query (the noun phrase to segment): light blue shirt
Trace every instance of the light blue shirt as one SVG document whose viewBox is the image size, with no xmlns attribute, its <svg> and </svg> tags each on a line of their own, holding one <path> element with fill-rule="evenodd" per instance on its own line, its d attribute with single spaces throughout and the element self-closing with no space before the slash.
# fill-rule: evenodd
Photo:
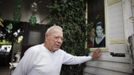
<svg viewBox="0 0 134 75">
<path fill-rule="evenodd" d="M 25 52 L 25 54 L 17 66 L 12 75 L 60 75 L 61 68 L 62 64 L 79 64 L 87 61 L 91 59 L 93 57 L 89 56 L 74 56 L 70 54 L 69 54 L 64 51 L 60 49 L 55 52 L 51 52 L 46 48 L 45 48 L 43 44 L 39 44 L 41 45 L 37 45 L 30 48 Z"/>
</svg>

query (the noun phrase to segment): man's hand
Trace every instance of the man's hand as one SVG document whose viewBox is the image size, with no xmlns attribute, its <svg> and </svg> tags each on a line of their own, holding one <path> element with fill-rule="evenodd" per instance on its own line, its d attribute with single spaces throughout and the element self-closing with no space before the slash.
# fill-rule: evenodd
<svg viewBox="0 0 134 75">
<path fill-rule="evenodd" d="M 95 60 L 101 56 L 101 49 L 97 49 L 95 50 L 94 50 L 92 55 L 92 59 Z"/>
</svg>

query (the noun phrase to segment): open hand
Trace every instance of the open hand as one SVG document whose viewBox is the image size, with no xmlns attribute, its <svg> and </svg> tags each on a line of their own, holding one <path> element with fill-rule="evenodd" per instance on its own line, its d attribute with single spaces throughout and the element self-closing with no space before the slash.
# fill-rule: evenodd
<svg viewBox="0 0 134 75">
<path fill-rule="evenodd" d="M 101 49 L 97 49 L 95 50 L 94 50 L 92 55 L 92 59 L 95 60 L 101 56 Z"/>
</svg>

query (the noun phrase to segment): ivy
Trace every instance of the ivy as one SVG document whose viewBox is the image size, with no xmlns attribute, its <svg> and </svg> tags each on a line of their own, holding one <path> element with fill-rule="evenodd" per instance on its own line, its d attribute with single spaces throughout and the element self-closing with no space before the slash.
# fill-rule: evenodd
<svg viewBox="0 0 134 75">
<path fill-rule="evenodd" d="M 85 1 L 83 0 L 63 0 L 65 1 L 61 0 L 57 0 L 53 1 L 53 3 L 50 3 L 52 4 L 48 6 L 50 14 L 50 23 L 48 23 L 52 25 L 54 24 L 61 25 L 59 26 L 63 27 L 64 33 L 64 41 L 62 47 L 63 49 L 72 54 L 77 55 L 82 55 L 84 54 L 85 46 L 86 36 L 87 38 L 86 33 L 87 24 L 85 22 L 86 18 L 85 20 L 85 12 L 86 8 Z"/>
</svg>

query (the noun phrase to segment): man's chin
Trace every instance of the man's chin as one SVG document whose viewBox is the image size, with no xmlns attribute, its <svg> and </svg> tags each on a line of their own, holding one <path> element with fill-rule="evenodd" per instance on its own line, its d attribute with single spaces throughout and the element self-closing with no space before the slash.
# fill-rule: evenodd
<svg viewBox="0 0 134 75">
<path fill-rule="evenodd" d="M 58 48 L 56 48 L 52 50 L 54 51 L 54 52 L 60 49 Z"/>
</svg>

